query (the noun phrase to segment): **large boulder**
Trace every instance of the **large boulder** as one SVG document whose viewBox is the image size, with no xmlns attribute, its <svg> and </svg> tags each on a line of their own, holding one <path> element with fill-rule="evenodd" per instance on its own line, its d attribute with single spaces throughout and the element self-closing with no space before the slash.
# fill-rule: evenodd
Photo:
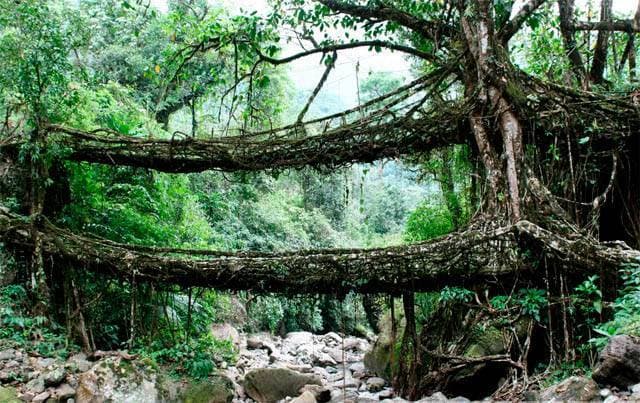
<svg viewBox="0 0 640 403">
<path fill-rule="evenodd" d="M 478 400 L 483 398 L 489 395 L 496 390 L 500 383 L 507 375 L 509 369 L 508 365 L 498 362 L 487 361 L 465 366 L 459 370 L 452 373 L 450 377 L 447 381 L 447 387 L 443 390 L 447 393 L 453 395 L 463 395 L 468 398 Z M 502 330 L 492 326 L 488 327 L 478 332 L 470 339 L 469 343 L 464 351 L 463 356 L 470 358 L 479 358 L 493 355 L 504 354 L 508 351 L 505 342 L 506 338 Z"/>
<path fill-rule="evenodd" d="M 211 333 L 214 338 L 220 340 L 230 340 L 237 349 L 240 345 L 240 335 L 238 331 L 231 325 L 227 323 L 221 324 L 213 324 L 211 327 Z"/>
<path fill-rule="evenodd" d="M 118 357 L 109 357 L 102 360 L 86 372 L 81 374 L 78 379 L 78 385 L 76 389 L 76 403 L 92 403 L 106 401 L 122 402 L 155 403 L 159 396 L 156 386 L 156 376 L 153 369 L 148 367 L 139 367 L 134 363 L 123 360 Z"/>
<path fill-rule="evenodd" d="M 397 327 L 395 337 L 392 330 L 391 315 L 387 312 L 382 316 L 378 325 L 379 329 L 379 333 L 375 342 L 369 351 L 364 355 L 364 364 L 367 371 L 372 373 L 389 381 L 391 376 L 391 359 L 394 337 L 397 342 L 403 333 L 405 320 L 396 318 Z"/>
<path fill-rule="evenodd" d="M 291 397 L 298 396 L 301 388 L 306 385 L 321 385 L 321 381 L 317 376 L 304 374 L 291 370 L 283 368 L 260 368 L 248 372 L 245 376 L 243 386 L 248 396 L 261 403 L 272 403 L 287 397 Z"/>
<path fill-rule="evenodd" d="M 178 400 L 187 403 L 231 403 L 234 396 L 234 385 L 229 379 L 223 378 L 216 378 L 206 382 L 190 385 Z"/>
<path fill-rule="evenodd" d="M 611 338 L 607 345 L 600 354 L 598 362 L 592 376 L 595 381 L 603 385 L 609 385 L 624 388 L 635 384 L 640 383 L 640 338 L 628 335 L 619 335 Z"/>
<path fill-rule="evenodd" d="M 587 377 L 572 376 L 559 383 L 542 390 L 539 396 L 539 400 L 547 402 L 581 401 L 588 401 L 599 400 L 599 387 L 593 380 Z"/>
</svg>

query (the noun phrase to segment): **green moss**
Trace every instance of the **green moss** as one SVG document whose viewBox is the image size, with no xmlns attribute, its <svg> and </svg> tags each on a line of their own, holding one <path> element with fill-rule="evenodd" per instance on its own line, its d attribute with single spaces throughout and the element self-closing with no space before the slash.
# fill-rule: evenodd
<svg viewBox="0 0 640 403">
<path fill-rule="evenodd" d="M 515 103 L 521 105 L 526 105 L 528 99 L 526 94 L 520 86 L 516 84 L 514 80 L 509 80 L 506 85 L 506 92 L 511 100 Z"/>
<path fill-rule="evenodd" d="M 486 355 L 490 355 L 502 353 L 505 349 L 504 344 L 504 339 L 501 331 L 495 327 L 489 327 L 478 332 L 465 352 L 464 356 L 470 358 L 481 357 Z"/>
<path fill-rule="evenodd" d="M 17 398 L 17 392 L 15 388 L 9 387 L 0 387 L 0 402 L 5 403 L 19 403 L 22 401 Z"/>
<path fill-rule="evenodd" d="M 192 384 L 185 393 L 183 397 L 185 403 L 230 403 L 232 400 L 234 395 L 233 390 L 233 384 L 228 379 L 222 378 L 216 378 L 207 382 Z"/>
</svg>

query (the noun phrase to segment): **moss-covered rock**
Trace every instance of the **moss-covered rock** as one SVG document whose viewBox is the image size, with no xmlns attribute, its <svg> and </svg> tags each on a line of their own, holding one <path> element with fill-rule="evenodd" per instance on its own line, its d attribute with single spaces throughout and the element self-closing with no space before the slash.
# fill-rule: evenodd
<svg viewBox="0 0 640 403">
<path fill-rule="evenodd" d="M 246 374 L 243 385 L 246 392 L 251 398 L 261 403 L 270 403 L 278 401 L 289 396 L 292 397 L 298 396 L 302 387 L 306 385 L 322 385 L 321 380 L 317 377 L 313 375 L 303 374 L 284 368 L 262 368 L 251 371 Z"/>
<path fill-rule="evenodd" d="M 88 371 L 80 375 L 78 379 L 78 386 L 76 390 L 76 399 L 79 403 L 105 400 L 116 401 L 157 402 L 158 393 L 156 382 L 156 373 L 152 368 L 141 366 L 117 357 L 108 357 L 96 364 Z"/>
<path fill-rule="evenodd" d="M 599 388 L 595 381 L 587 377 L 572 376 L 557 384 L 551 386 L 540 392 L 540 401 L 592 401 L 599 400 Z"/>
<path fill-rule="evenodd" d="M 386 312 L 381 318 L 378 324 L 379 330 L 378 337 L 370 350 L 365 354 L 364 361 L 365 368 L 370 372 L 389 381 L 391 377 L 391 357 L 392 351 L 397 347 L 393 345 L 394 337 L 392 333 L 392 326 L 390 313 Z M 404 331 L 405 323 L 404 318 L 401 317 L 396 319 L 397 328 L 395 338 L 398 343 Z M 402 312 L 402 310 L 396 310 L 396 312 Z"/>
<path fill-rule="evenodd" d="M 473 338 L 469 346 L 466 350 L 464 355 L 469 358 L 476 358 L 490 355 L 494 355 L 504 353 L 506 348 L 505 343 L 505 339 L 503 335 L 503 332 L 495 327 L 489 327 L 478 333 L 477 336 Z"/>
<path fill-rule="evenodd" d="M 180 399 L 186 403 L 229 403 L 233 400 L 234 394 L 234 390 L 232 382 L 228 378 L 219 377 L 200 383 L 190 385 Z"/>
</svg>

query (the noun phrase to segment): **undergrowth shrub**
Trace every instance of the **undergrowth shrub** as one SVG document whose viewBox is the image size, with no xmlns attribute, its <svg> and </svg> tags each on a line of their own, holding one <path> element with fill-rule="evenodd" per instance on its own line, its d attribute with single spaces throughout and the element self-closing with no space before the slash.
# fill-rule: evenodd
<svg viewBox="0 0 640 403">
<path fill-rule="evenodd" d="M 54 322 L 50 322 L 47 318 L 40 316 L 33 316 L 28 310 L 30 303 L 25 289 L 19 285 L 8 285 L 0 289 L 0 336 L 0 347 L 17 347 L 46 356 L 54 356 L 67 357 L 70 348 L 76 347 L 68 345 L 63 329 Z"/>
</svg>

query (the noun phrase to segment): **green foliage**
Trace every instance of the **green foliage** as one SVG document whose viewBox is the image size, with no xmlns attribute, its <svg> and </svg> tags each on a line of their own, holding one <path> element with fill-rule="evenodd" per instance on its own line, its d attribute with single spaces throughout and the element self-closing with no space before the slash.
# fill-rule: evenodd
<svg viewBox="0 0 640 403">
<path fill-rule="evenodd" d="M 333 331 L 350 334 L 355 334 L 363 336 L 367 334 L 369 326 L 362 301 L 362 296 L 354 293 L 349 293 L 342 300 L 329 296 L 324 296 L 321 302 L 322 316 L 323 320 L 322 327 L 323 332 Z"/>
<path fill-rule="evenodd" d="M 77 22 L 73 17 L 64 18 L 65 6 L 52 6 L 50 2 L 45 0 L 37 0 L 25 2 L 17 2 L 9 0 L 1 0 L 0 5 L 0 45 L 0 56 L 3 61 L 3 67 L 0 71 L 0 88 L 5 104 L 24 105 L 26 109 L 23 114 L 34 128 L 40 121 L 61 122 L 76 103 L 76 93 L 71 82 L 73 68 L 69 62 L 68 55 L 71 49 L 76 43 L 75 33 L 77 29 Z"/>
<path fill-rule="evenodd" d="M 266 329 L 273 333 L 277 332 L 278 329 L 284 316 L 284 309 L 282 300 L 273 297 L 265 296 L 258 296 L 248 307 L 248 312 L 251 319 L 251 326 L 255 329 Z"/>
<path fill-rule="evenodd" d="M 560 362 L 557 367 L 551 369 L 550 373 L 542 379 L 541 387 L 545 388 L 558 383 L 572 376 L 583 376 L 590 377 L 592 369 L 581 361 L 577 361 L 573 362 Z M 546 368 L 542 367 L 537 369 L 541 372 Z"/>
<path fill-rule="evenodd" d="M 197 339 L 176 344 L 158 339 L 156 339 L 147 346 L 136 351 L 137 352 L 159 364 L 168 365 L 176 374 L 189 376 L 196 379 L 202 379 L 211 375 L 216 366 L 216 362 L 221 361 L 232 363 L 236 360 L 235 348 L 230 340 L 217 340 L 208 334 Z"/>
<path fill-rule="evenodd" d="M 573 297 L 574 305 L 586 315 L 587 319 L 587 325 L 593 326 L 595 320 L 597 319 L 593 317 L 602 313 L 603 304 L 601 291 L 596 283 L 599 278 L 597 275 L 593 275 L 575 288 L 575 293 Z"/>
<path fill-rule="evenodd" d="M 121 242 L 162 246 L 180 246 L 203 247 L 211 244 L 212 233 L 206 217 L 195 197 L 189 193 L 189 183 L 187 178 L 147 172 L 126 168 L 114 169 L 110 167 L 82 164 L 69 164 L 71 190 L 73 203 L 66 208 L 62 219 L 66 226 Z"/>
<path fill-rule="evenodd" d="M 47 356 L 60 356 L 64 358 L 68 353 L 68 346 L 63 330 L 43 316 L 32 316 L 28 309 L 30 305 L 26 291 L 21 285 L 9 285 L 0 288 L 0 334 L 0 340 L 3 344 L 8 342 L 32 352 Z"/>
<path fill-rule="evenodd" d="M 490 303 L 493 308 L 499 311 L 504 311 L 508 309 L 511 298 L 505 295 L 498 295 L 491 298 Z"/>
<path fill-rule="evenodd" d="M 439 295 L 439 302 L 444 304 L 467 303 L 473 299 L 474 293 L 473 291 L 464 288 L 456 287 L 451 287 L 447 286 L 442 288 Z"/>
<path fill-rule="evenodd" d="M 309 331 L 318 331 L 323 328 L 323 320 L 320 307 L 319 302 L 316 298 L 308 297 L 301 297 L 289 298 L 270 296 L 260 296 L 255 298 L 248 307 L 248 311 L 250 319 L 250 327 L 254 330 L 261 330 L 265 329 L 274 333 L 304 330 Z"/>
<path fill-rule="evenodd" d="M 640 264 L 628 264 L 621 271 L 621 277 L 624 283 L 623 287 L 620 291 L 620 295 L 613 304 L 614 315 L 612 320 L 596 326 L 593 330 L 601 336 L 592 339 L 591 342 L 601 349 L 606 344 L 609 337 L 619 334 L 627 334 L 636 336 L 640 336 Z"/>
<path fill-rule="evenodd" d="M 502 311 L 506 313 L 513 308 L 516 309 L 524 315 L 530 317 L 538 322 L 542 321 L 541 311 L 548 306 L 548 301 L 545 289 L 537 289 L 523 288 L 518 290 L 516 294 L 512 296 L 500 295 L 495 296 L 490 299 L 490 303 L 493 308 L 498 311 Z"/>
<path fill-rule="evenodd" d="M 433 239 L 451 232 L 454 228 L 452 220 L 451 214 L 447 209 L 442 206 L 435 206 L 428 201 L 425 201 L 409 215 L 406 225 L 406 232 L 405 239 L 412 242 Z"/>
<path fill-rule="evenodd" d="M 370 72 L 368 76 L 363 81 L 360 88 L 361 90 L 361 101 L 366 102 L 372 99 L 382 96 L 395 90 L 403 84 L 403 80 L 402 78 L 386 72 Z"/>
<path fill-rule="evenodd" d="M 539 289 L 531 289 L 528 288 L 519 290 L 517 297 L 517 303 L 520 307 L 523 314 L 532 318 L 539 322 L 541 321 L 541 312 L 548 304 L 548 302 L 545 290 Z"/>
<path fill-rule="evenodd" d="M 441 301 L 441 293 L 433 292 L 427 293 L 415 293 L 415 300 L 416 308 L 415 310 L 416 322 L 419 328 L 423 324 L 427 323 L 433 314 L 437 311 L 438 305 Z"/>
</svg>

